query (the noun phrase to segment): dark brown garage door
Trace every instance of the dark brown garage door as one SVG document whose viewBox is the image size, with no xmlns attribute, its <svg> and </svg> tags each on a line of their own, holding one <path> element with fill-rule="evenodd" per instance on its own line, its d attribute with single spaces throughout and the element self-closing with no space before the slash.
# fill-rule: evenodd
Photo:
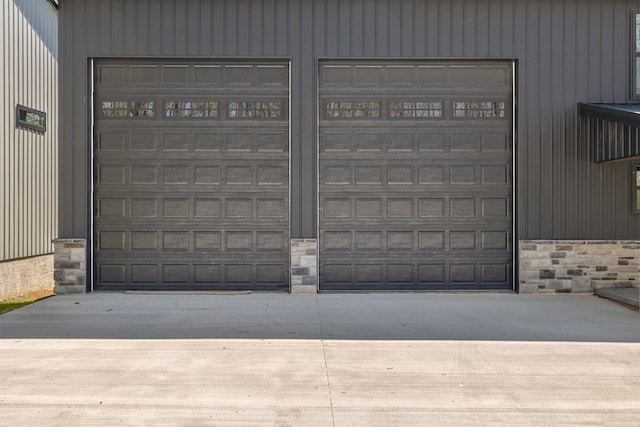
<svg viewBox="0 0 640 427">
<path fill-rule="evenodd" d="M 320 67 L 320 280 L 322 290 L 439 289 L 512 289 L 512 67 L 510 63 L 397 62 L 323 62 Z"/>
<path fill-rule="evenodd" d="M 94 219 L 94 288 L 102 289 L 270 289 L 288 286 L 289 208 L 288 65 L 280 63 L 250 63 L 118 62 L 97 62 L 95 70 Z"/>
</svg>

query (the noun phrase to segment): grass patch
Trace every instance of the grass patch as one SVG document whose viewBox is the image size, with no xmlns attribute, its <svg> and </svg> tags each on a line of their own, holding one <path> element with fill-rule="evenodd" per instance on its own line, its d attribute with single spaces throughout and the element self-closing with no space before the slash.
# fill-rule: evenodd
<svg viewBox="0 0 640 427">
<path fill-rule="evenodd" d="M 15 302 L 0 302 L 0 315 L 4 314 L 6 313 L 17 309 L 33 303 L 38 300 L 29 300 L 31 301 Z"/>
</svg>

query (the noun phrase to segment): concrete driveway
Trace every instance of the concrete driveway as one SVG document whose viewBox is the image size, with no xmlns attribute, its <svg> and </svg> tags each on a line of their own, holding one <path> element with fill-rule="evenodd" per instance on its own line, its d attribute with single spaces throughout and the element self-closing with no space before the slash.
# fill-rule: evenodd
<svg viewBox="0 0 640 427">
<path fill-rule="evenodd" d="M 218 295 L 163 295 L 96 293 L 86 295 L 56 296 L 0 317 L 0 425 L 147 425 L 389 426 L 394 425 L 637 425 L 640 418 L 640 313 L 593 296 L 581 295 L 451 294 L 325 294 L 301 297 L 285 294 Z"/>
</svg>

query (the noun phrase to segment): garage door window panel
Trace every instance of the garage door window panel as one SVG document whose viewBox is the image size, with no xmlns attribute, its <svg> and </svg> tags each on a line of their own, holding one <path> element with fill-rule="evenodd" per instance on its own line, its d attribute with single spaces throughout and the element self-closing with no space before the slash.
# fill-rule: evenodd
<svg viewBox="0 0 640 427">
<path fill-rule="evenodd" d="M 155 117 L 155 101 L 144 101 L 140 100 L 138 101 L 101 101 L 101 109 L 102 117 L 107 118 L 151 118 Z"/>
<path fill-rule="evenodd" d="M 378 118 L 380 117 L 381 105 L 381 101 L 345 101 L 331 100 L 325 102 L 325 110 L 326 118 L 331 119 Z"/>
<path fill-rule="evenodd" d="M 214 101 L 166 101 L 164 105 L 165 111 L 165 117 L 170 118 L 209 118 L 213 119 L 218 117 L 218 102 Z"/>
<path fill-rule="evenodd" d="M 443 118 L 443 109 L 444 103 L 440 101 L 389 101 L 389 118 Z"/>
<path fill-rule="evenodd" d="M 504 118 L 506 115 L 506 103 L 503 101 L 453 101 L 453 118 Z"/>
<path fill-rule="evenodd" d="M 284 101 L 230 101 L 228 104 L 228 117 L 232 119 L 275 119 L 284 118 Z"/>
</svg>

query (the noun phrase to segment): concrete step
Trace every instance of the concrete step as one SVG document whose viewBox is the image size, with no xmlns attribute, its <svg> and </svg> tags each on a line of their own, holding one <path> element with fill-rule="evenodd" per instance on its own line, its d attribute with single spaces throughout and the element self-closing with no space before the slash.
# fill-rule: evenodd
<svg viewBox="0 0 640 427">
<path fill-rule="evenodd" d="M 640 288 L 627 287 L 625 288 L 600 288 L 595 290 L 594 292 L 597 296 L 621 303 L 632 308 L 640 309 Z"/>
</svg>

